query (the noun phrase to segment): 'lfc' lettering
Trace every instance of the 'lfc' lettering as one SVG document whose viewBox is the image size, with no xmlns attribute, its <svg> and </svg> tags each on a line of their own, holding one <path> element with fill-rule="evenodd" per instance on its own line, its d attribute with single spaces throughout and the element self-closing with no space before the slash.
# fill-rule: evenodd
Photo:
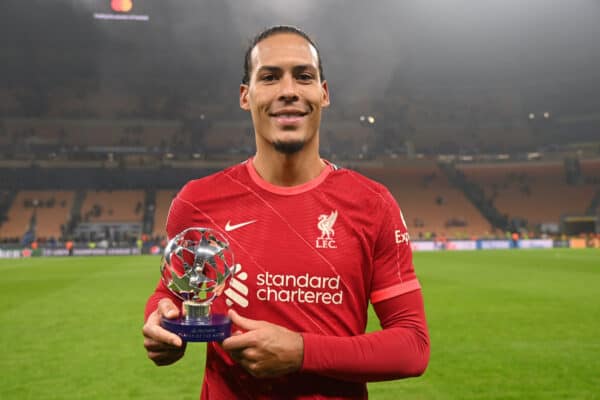
<svg viewBox="0 0 600 400">
<path fill-rule="evenodd" d="M 335 240 L 331 239 L 323 238 L 318 238 L 316 241 L 316 248 L 323 249 L 330 248 L 328 249 L 333 249 L 337 248 L 337 246 Z"/>
</svg>

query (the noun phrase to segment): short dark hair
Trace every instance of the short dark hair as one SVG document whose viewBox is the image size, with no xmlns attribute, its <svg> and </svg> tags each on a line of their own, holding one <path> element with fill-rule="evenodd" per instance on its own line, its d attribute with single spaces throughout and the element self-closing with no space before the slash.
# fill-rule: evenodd
<svg viewBox="0 0 600 400">
<path fill-rule="evenodd" d="M 319 75 L 322 82 L 324 78 L 320 52 L 314 40 L 307 34 L 298 27 L 286 25 L 277 25 L 266 29 L 256 35 L 252 40 L 245 53 L 244 62 L 244 74 L 242 80 L 242 84 L 249 84 L 251 67 L 251 52 L 258 43 L 267 38 L 276 34 L 287 33 L 295 34 L 305 39 L 316 51 L 318 64 Z"/>
</svg>

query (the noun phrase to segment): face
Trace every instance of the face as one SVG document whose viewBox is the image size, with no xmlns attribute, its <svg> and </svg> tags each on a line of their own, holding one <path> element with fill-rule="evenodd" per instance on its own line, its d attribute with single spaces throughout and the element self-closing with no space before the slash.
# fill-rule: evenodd
<svg viewBox="0 0 600 400">
<path fill-rule="evenodd" d="M 249 85 L 242 84 L 240 88 L 240 108 L 251 112 L 256 135 L 257 147 L 270 146 L 281 152 L 293 153 L 302 149 L 309 143 L 318 143 L 318 134 L 321 118 L 321 109 L 329 105 L 329 95 L 326 81 L 320 81 L 317 51 L 303 38 L 295 34 L 281 33 L 268 37 L 257 44 L 251 52 L 251 67 Z"/>
</svg>

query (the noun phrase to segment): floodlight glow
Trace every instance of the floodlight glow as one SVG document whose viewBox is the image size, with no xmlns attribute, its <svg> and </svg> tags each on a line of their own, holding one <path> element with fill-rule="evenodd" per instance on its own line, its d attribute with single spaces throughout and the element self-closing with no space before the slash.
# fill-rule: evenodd
<svg viewBox="0 0 600 400">
<path fill-rule="evenodd" d="M 111 7 L 113 11 L 118 12 L 128 12 L 132 10 L 133 4 L 132 0 L 111 0 Z"/>
<path fill-rule="evenodd" d="M 149 15 L 141 15 L 131 14 L 133 7 L 133 0 L 110 0 L 110 7 L 113 13 L 107 13 L 95 12 L 93 15 L 94 18 L 100 20 L 134 21 L 149 21 Z"/>
</svg>

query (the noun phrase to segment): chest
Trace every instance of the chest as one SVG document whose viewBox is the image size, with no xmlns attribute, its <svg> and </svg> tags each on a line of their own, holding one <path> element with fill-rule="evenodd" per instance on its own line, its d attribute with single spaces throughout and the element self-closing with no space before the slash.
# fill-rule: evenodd
<svg viewBox="0 0 600 400">
<path fill-rule="evenodd" d="M 249 197 L 232 202 L 228 205 L 215 203 L 203 204 L 202 212 L 194 216 L 196 225 L 207 224 L 221 231 L 229 240 L 238 270 L 225 293 L 224 299 L 227 306 L 239 308 L 242 313 L 268 319 L 299 329 L 310 329 L 313 325 L 323 329 L 334 322 L 336 326 L 341 326 L 336 319 L 343 319 L 346 314 L 364 314 L 367 306 L 372 264 L 372 235 L 370 229 L 372 221 L 360 208 L 329 198 L 317 197 L 291 200 L 286 198 L 271 200 Z M 298 313 L 306 315 L 305 321 L 311 327 L 303 326 L 299 319 L 289 317 Z M 351 331 L 361 328 L 360 317 L 357 325 L 347 328 Z"/>
<path fill-rule="evenodd" d="M 203 207 L 204 215 L 199 216 L 199 223 L 209 223 L 222 231 L 230 241 L 232 250 L 238 259 L 253 264 L 260 270 L 281 273 L 291 272 L 295 273 L 312 272 L 324 275 L 331 273 L 354 275 L 361 270 L 368 267 L 372 249 L 372 221 L 358 206 L 345 204 L 334 199 L 315 196 L 306 196 L 293 199 L 284 198 L 266 199 L 249 196 L 226 204 L 208 204 Z"/>
</svg>

